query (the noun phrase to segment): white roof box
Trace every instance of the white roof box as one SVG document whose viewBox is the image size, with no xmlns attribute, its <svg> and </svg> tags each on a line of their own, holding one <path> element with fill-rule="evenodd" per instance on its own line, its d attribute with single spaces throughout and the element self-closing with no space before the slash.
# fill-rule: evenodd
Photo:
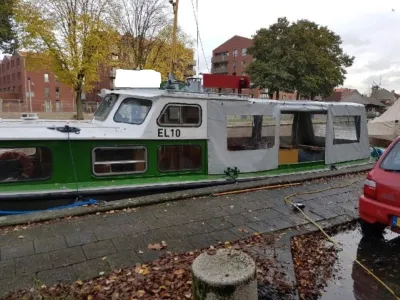
<svg viewBox="0 0 400 300">
<path fill-rule="evenodd" d="M 114 88 L 118 89 L 127 88 L 159 88 L 162 80 L 161 73 L 153 70 L 132 70 L 116 69 L 116 73 L 114 83 Z"/>
</svg>

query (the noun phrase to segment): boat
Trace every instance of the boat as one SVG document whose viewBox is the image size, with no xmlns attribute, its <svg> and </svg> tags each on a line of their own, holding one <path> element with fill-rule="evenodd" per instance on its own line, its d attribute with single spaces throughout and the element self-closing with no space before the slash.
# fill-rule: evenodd
<svg viewBox="0 0 400 300">
<path fill-rule="evenodd" d="M 102 102 L 90 121 L 41 120 L 34 114 L 23 114 L 19 120 L 0 120 L 0 210 L 10 209 L 15 210 L 38 209 L 72 202 L 84 198 L 114 199 L 164 191 L 226 184 L 239 181 L 247 181 L 288 174 L 306 172 L 315 172 L 371 163 L 365 107 L 360 104 L 307 101 L 280 101 L 251 98 L 245 95 L 206 91 L 201 88 L 201 81 L 217 88 L 220 77 L 209 74 L 188 81 L 183 89 L 178 87 L 172 75 L 173 67 L 171 63 L 171 72 L 167 83 L 162 89 L 161 74 L 152 70 L 117 70 L 113 90 L 102 90 Z M 223 81 L 238 91 L 249 86 L 249 80 L 241 76 L 223 77 Z"/>
<path fill-rule="evenodd" d="M 233 180 L 250 180 L 296 172 L 314 171 L 368 163 L 370 158 L 366 116 L 364 107 L 358 104 L 305 101 L 280 101 L 250 98 L 240 95 L 225 95 L 210 93 L 197 93 L 170 89 L 160 90 L 161 74 L 150 70 L 117 70 L 116 83 L 120 88 L 103 91 L 104 98 L 91 121 L 83 122 L 76 121 L 42 120 L 30 117 L 19 120 L 1 120 L 0 125 L 0 202 L 8 201 L 72 198 L 76 196 L 93 197 L 104 195 L 133 193 L 160 189 L 192 187 L 227 183 Z M 144 78 L 151 78 L 151 84 L 140 83 L 140 89 L 133 84 Z"/>
</svg>

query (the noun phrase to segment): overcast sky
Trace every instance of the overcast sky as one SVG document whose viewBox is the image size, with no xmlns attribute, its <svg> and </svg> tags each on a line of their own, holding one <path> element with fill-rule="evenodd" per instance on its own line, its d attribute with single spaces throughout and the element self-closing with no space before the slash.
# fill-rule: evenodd
<svg viewBox="0 0 400 300">
<path fill-rule="evenodd" d="M 239 35 L 251 38 L 259 28 L 266 27 L 275 22 L 277 18 L 286 16 L 290 21 L 306 18 L 319 24 L 328 26 L 332 30 L 341 35 L 345 52 L 356 57 L 353 67 L 348 69 L 348 74 L 344 86 L 357 89 L 361 92 L 366 92 L 373 82 L 380 83 L 387 89 L 400 91 L 400 0 L 394 0 L 337 0 L 333 1 L 301 0 L 281 0 L 277 1 L 257 0 L 199 0 L 199 17 L 200 33 L 206 57 L 205 60 L 200 49 L 200 72 L 207 72 L 207 64 L 209 69 L 212 50 L 233 36 Z M 180 0 L 179 17 L 179 25 L 194 38 L 196 35 L 196 24 L 194 18 L 192 6 L 192 0 Z"/>
</svg>

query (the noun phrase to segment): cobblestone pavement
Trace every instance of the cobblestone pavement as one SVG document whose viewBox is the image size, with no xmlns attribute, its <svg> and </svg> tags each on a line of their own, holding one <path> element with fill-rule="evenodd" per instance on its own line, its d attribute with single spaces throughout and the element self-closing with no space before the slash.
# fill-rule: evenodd
<svg viewBox="0 0 400 300">
<path fill-rule="evenodd" d="M 294 212 L 283 200 L 286 196 L 295 192 L 315 191 L 360 180 L 348 187 L 317 193 L 299 196 L 297 200 L 305 204 L 307 213 L 315 222 L 343 215 L 357 217 L 358 197 L 362 184 L 363 175 L 356 175 L 349 177 L 334 178 L 326 181 L 319 181 L 299 186 L 270 190 L 264 190 L 243 194 L 190 199 L 143 207 L 131 212 L 117 212 L 113 214 L 90 215 L 70 220 L 62 220 L 0 235 L 0 295 L 12 290 L 31 287 L 38 282 L 49 285 L 59 282 L 68 282 L 93 278 L 104 272 L 154 260 L 165 251 L 183 252 L 198 248 L 205 248 L 212 244 L 239 239 L 255 232 L 264 233 L 300 225 L 307 223 L 300 214 Z M 166 250 L 160 251 L 148 250 L 148 244 L 164 241 L 169 245 Z"/>
</svg>

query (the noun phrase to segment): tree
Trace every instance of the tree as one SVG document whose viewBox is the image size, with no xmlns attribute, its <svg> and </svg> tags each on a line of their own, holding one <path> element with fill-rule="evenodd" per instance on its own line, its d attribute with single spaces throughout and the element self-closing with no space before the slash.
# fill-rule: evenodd
<svg viewBox="0 0 400 300">
<path fill-rule="evenodd" d="M 276 91 L 278 97 L 280 90 L 288 92 L 297 91 L 297 98 L 301 94 L 307 95 L 311 100 L 317 95 L 328 96 L 336 86 L 343 84 L 346 73 L 346 68 L 352 65 L 354 58 L 344 53 L 341 47 L 342 42 L 340 36 L 329 30 L 328 28 L 307 20 L 303 20 L 290 24 L 286 18 L 279 18 L 277 23 L 273 24 L 267 29 L 260 29 L 253 38 L 253 45 L 249 50 L 255 59 L 249 66 L 247 71 L 251 77 L 255 87 L 268 89 L 270 96 Z"/>
<path fill-rule="evenodd" d="M 277 97 L 279 98 L 279 91 L 291 92 L 293 88 L 291 84 L 293 80 L 292 76 L 289 72 L 290 56 L 290 43 L 289 39 L 290 25 L 289 21 L 285 18 L 279 18 L 277 23 L 271 25 L 268 29 L 264 28 L 258 30 L 255 36 L 253 36 L 253 45 L 248 50 L 255 60 L 247 67 L 247 72 L 251 78 L 254 88 L 268 89 L 269 98 L 272 98 L 273 93 L 277 93 Z"/>
<path fill-rule="evenodd" d="M 159 44 L 160 34 L 169 21 L 168 15 L 171 14 L 172 8 L 166 0 L 121 0 L 120 25 L 120 30 L 123 34 L 122 44 L 121 46 L 122 52 L 128 53 L 124 58 L 124 62 L 125 66 L 134 69 L 138 68 L 143 69 L 147 63 L 148 59 L 157 43 Z"/>
<path fill-rule="evenodd" d="M 329 96 L 337 85 L 343 85 L 347 73 L 346 69 L 353 64 L 354 58 L 344 53 L 341 47 L 342 41 L 339 35 L 336 34 L 325 26 L 321 26 L 313 22 L 306 20 L 300 20 L 291 25 L 290 35 L 289 39 L 292 45 L 291 58 L 293 63 L 289 71 L 293 76 L 294 80 L 293 87 L 300 93 L 308 96 L 312 100 L 318 95 L 325 97 Z"/>
<path fill-rule="evenodd" d="M 166 27 L 160 32 L 156 41 L 150 53 L 146 62 L 145 67 L 149 69 L 153 69 L 161 73 L 164 79 L 167 79 L 170 68 L 170 63 L 172 40 L 172 25 Z M 174 70 L 175 79 L 183 80 L 188 66 L 193 65 L 194 49 L 193 51 L 194 42 L 189 36 L 180 29 L 177 30 L 177 42 L 175 51 Z"/>
<path fill-rule="evenodd" d="M 14 0 L 0 0 L 0 51 L 7 53 L 11 53 L 18 48 L 18 44 L 16 30 L 16 25 L 14 21 Z"/>
<path fill-rule="evenodd" d="M 114 3 L 110 0 L 22 0 L 18 4 L 16 10 L 16 19 L 23 31 L 22 39 L 23 45 L 28 51 L 27 61 L 30 68 L 48 68 L 52 70 L 60 81 L 74 88 L 77 111 L 77 119 L 83 119 L 82 103 L 81 99 L 82 93 L 91 90 L 94 83 L 99 80 L 99 70 L 114 62 L 110 59 L 115 47 L 115 43 L 120 38 L 112 25 L 114 24 L 113 13 Z"/>
</svg>

